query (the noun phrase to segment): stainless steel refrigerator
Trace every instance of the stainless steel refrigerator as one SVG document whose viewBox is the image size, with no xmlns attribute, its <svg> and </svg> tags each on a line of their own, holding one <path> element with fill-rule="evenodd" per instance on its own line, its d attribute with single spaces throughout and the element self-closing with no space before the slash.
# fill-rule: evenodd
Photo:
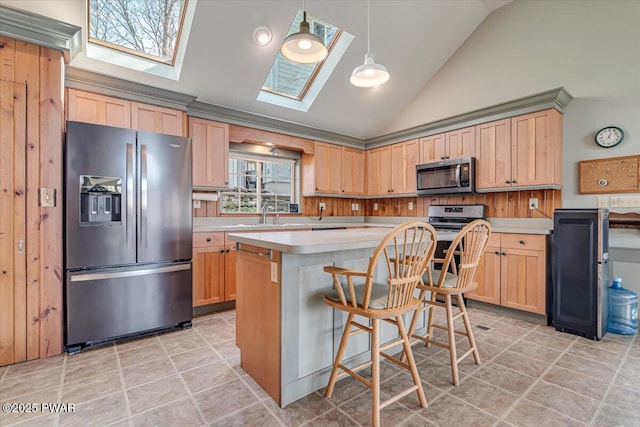
<svg viewBox="0 0 640 427">
<path fill-rule="evenodd" d="M 552 322 L 556 330 L 580 335 L 598 341 L 606 334 L 608 307 L 608 290 L 610 273 L 608 236 L 609 228 L 608 209 L 555 209 L 554 216 L 552 266 L 553 283 L 552 288 Z"/>
<path fill-rule="evenodd" d="M 190 327 L 192 318 L 192 226 L 191 197 L 192 167 L 191 142 L 187 138 L 77 122 L 67 122 L 65 158 L 65 345 L 71 354 L 89 345 L 145 332 L 178 326 Z"/>
</svg>

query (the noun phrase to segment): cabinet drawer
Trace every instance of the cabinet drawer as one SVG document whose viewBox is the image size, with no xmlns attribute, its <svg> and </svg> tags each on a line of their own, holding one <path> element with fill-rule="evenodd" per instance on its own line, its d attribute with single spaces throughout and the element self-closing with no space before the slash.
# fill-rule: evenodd
<svg viewBox="0 0 640 427">
<path fill-rule="evenodd" d="M 543 251 L 545 250 L 545 235 L 503 233 L 501 236 L 501 245 L 503 249 L 525 249 Z"/>
<path fill-rule="evenodd" d="M 501 234 L 499 233 L 492 232 L 489 238 L 487 245 L 487 247 L 500 247 L 500 240 Z"/>
<path fill-rule="evenodd" d="M 224 246 L 224 233 L 220 232 L 211 232 L 207 233 L 193 233 L 193 247 L 201 247 Z"/>
</svg>

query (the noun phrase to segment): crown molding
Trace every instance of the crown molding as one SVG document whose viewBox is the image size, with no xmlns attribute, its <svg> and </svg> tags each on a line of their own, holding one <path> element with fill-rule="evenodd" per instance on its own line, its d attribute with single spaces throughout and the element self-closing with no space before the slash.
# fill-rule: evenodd
<svg viewBox="0 0 640 427">
<path fill-rule="evenodd" d="M 510 101 L 456 116 L 433 122 L 366 140 L 365 145 L 366 149 L 370 149 L 453 130 L 514 116 L 553 108 L 562 113 L 573 97 L 563 88 L 558 88 Z"/>
<path fill-rule="evenodd" d="M 197 97 L 129 81 L 68 66 L 65 70 L 65 87 L 121 98 L 133 101 L 146 103 L 179 110 L 183 111 L 187 111 L 187 106 L 194 101 Z"/>
<path fill-rule="evenodd" d="M 0 5 L 0 35 L 37 45 L 62 51 L 67 63 L 77 55 L 82 50 L 82 31 L 81 27 L 32 13 Z"/>
</svg>

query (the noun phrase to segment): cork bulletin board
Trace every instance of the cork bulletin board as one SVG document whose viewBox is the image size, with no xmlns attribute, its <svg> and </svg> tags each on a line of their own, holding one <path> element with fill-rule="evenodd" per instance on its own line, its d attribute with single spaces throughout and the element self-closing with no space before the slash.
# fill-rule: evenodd
<svg viewBox="0 0 640 427">
<path fill-rule="evenodd" d="M 640 192 L 640 175 L 639 171 L 640 159 L 640 155 L 630 156 L 583 161 L 579 161 L 579 194 L 596 194 L 615 193 Z"/>
</svg>

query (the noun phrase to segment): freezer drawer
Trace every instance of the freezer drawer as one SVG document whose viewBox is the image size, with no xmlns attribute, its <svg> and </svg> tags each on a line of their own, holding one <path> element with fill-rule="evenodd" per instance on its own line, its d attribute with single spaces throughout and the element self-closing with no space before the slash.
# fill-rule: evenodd
<svg viewBox="0 0 640 427">
<path fill-rule="evenodd" d="M 157 265 L 130 268 L 68 273 L 66 280 L 66 343 L 67 349 L 82 347 L 90 343 L 172 326 L 192 321 L 192 277 L 191 262 L 186 263 Z"/>
</svg>

